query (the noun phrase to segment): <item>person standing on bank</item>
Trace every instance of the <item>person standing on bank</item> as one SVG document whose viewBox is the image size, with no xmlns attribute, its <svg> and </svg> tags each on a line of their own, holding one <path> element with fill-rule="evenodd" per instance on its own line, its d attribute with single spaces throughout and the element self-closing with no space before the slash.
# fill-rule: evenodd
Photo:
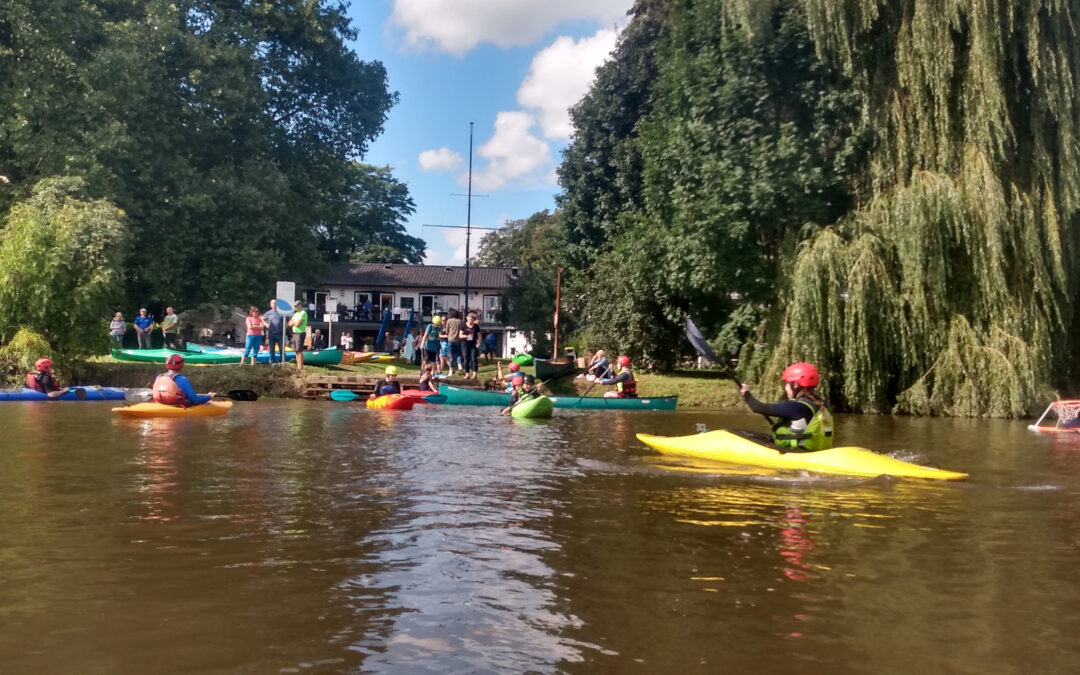
<svg viewBox="0 0 1080 675">
<path fill-rule="evenodd" d="M 161 323 L 161 328 L 163 335 L 164 345 L 166 349 L 176 350 L 180 349 L 179 342 L 179 332 L 178 317 L 174 312 L 173 307 L 167 307 L 165 311 L 165 315 Z"/>
<path fill-rule="evenodd" d="M 289 321 L 289 325 L 292 329 L 292 344 L 298 369 L 302 371 L 303 365 L 303 353 L 305 349 L 305 343 L 308 320 L 308 316 L 302 302 L 298 302 L 294 304 L 295 312 Z M 284 359 L 284 352 L 281 357 Z"/>
<path fill-rule="evenodd" d="M 256 306 L 252 305 L 245 320 L 245 347 L 241 361 L 241 366 L 250 353 L 250 364 L 255 365 L 257 356 L 261 345 L 263 331 L 266 327 L 266 323 L 259 315 L 259 310 Z"/>
<path fill-rule="evenodd" d="M 770 404 L 759 402 L 751 396 L 749 385 L 744 383 L 740 389 L 743 398 L 752 411 L 778 418 L 772 427 L 774 444 L 779 448 L 791 451 L 813 451 L 833 448 L 833 419 L 818 394 L 816 389 L 820 381 L 819 371 L 810 363 L 800 362 L 789 365 L 784 371 L 781 377 L 788 400 Z"/>
<path fill-rule="evenodd" d="M 462 347 L 462 334 L 463 322 L 457 309 L 449 309 L 449 317 L 445 325 L 445 333 L 449 348 L 449 371 L 448 376 L 453 378 L 454 368 L 463 360 Z M 459 369 L 464 370 L 463 363 Z"/>
<path fill-rule="evenodd" d="M 126 331 L 126 325 L 121 312 L 116 312 L 113 319 L 110 324 L 109 334 L 115 348 L 122 348 L 123 337 Z"/>
<path fill-rule="evenodd" d="M 278 310 L 276 300 L 272 298 L 269 303 L 271 308 L 261 316 L 267 331 L 269 355 L 269 362 L 272 364 L 280 361 L 284 362 L 285 352 L 283 341 L 284 319 L 284 315 Z M 280 353 L 277 356 L 276 351 Z"/>
<path fill-rule="evenodd" d="M 137 335 L 139 349 L 151 349 L 151 337 L 150 333 L 153 325 L 153 319 L 149 316 L 146 308 L 140 308 L 139 312 L 139 316 L 134 319 L 134 325 Z"/>
</svg>

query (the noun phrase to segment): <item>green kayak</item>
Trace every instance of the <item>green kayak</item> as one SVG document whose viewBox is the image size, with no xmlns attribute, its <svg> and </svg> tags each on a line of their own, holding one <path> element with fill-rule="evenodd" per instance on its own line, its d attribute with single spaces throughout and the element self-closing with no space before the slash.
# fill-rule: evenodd
<svg viewBox="0 0 1080 675">
<path fill-rule="evenodd" d="M 632 398 L 617 398 L 561 396 L 550 397 L 554 408 L 564 408 L 593 410 L 666 411 L 675 410 L 677 403 L 677 397 Z M 447 396 L 446 403 L 454 405 L 488 405 L 506 407 L 509 403 L 510 395 L 507 393 L 464 388 L 450 385 L 440 385 L 440 393 Z"/>
<path fill-rule="evenodd" d="M 516 404 L 510 411 L 511 417 L 518 419 L 525 419 L 548 418 L 552 416 L 553 405 L 551 400 L 546 396 L 541 396 Z"/>
<path fill-rule="evenodd" d="M 240 364 L 240 355 L 229 353 L 208 353 L 185 350 L 153 349 L 113 349 L 111 354 L 113 358 L 121 361 L 134 362 L 164 364 L 169 355 L 178 354 L 183 355 L 186 365 L 207 365 Z"/>
</svg>

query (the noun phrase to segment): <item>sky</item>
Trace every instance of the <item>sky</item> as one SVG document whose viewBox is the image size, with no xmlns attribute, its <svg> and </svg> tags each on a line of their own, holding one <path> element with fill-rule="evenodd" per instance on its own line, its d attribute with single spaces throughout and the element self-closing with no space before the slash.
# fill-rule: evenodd
<svg viewBox="0 0 1080 675">
<path fill-rule="evenodd" d="M 568 109 L 586 93 L 598 67 L 609 57 L 633 0 L 354 0 L 348 12 L 359 35 L 351 46 L 361 60 L 380 60 L 387 69 L 390 90 L 399 93 L 399 102 L 390 112 L 383 134 L 372 144 L 363 162 L 392 167 L 395 178 L 407 184 L 417 210 L 408 220 L 406 231 L 427 241 L 426 264 L 461 265 L 466 260 L 465 230 L 424 227 L 432 225 L 464 226 L 468 219 L 469 134 L 473 122 L 471 223 L 475 227 L 495 228 L 542 210 L 554 210 L 558 186 L 554 171 L 571 136 Z M 475 256 L 485 230 L 473 230 L 469 255 Z"/>
</svg>

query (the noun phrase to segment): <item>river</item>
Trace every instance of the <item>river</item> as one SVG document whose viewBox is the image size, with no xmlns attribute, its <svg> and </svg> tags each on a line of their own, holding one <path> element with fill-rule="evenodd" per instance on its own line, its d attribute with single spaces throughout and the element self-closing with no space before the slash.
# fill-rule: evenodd
<svg viewBox="0 0 1080 675">
<path fill-rule="evenodd" d="M 634 439 L 635 431 L 678 436 L 708 426 L 766 429 L 762 418 L 737 412 L 615 413 L 557 410 L 554 420 L 528 423 L 498 417 L 496 408 L 429 406 L 408 412 L 370 411 L 357 404 L 292 401 L 241 402 L 224 418 L 138 421 L 113 417 L 110 403 L 3 403 L 0 509 L 4 534 L 0 557 L 0 672 L 11 673 L 598 673 L 1074 673 L 1080 663 L 1080 584 L 1080 438 L 1038 436 L 1019 421 L 837 416 L 841 441 L 972 474 L 966 483 L 756 473 L 662 459 Z"/>
</svg>

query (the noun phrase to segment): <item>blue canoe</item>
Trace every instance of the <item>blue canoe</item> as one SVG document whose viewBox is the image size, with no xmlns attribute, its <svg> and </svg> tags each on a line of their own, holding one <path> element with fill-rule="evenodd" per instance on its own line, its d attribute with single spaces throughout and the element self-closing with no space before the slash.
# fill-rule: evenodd
<svg viewBox="0 0 1080 675">
<path fill-rule="evenodd" d="M 83 389 L 86 394 L 85 400 L 91 401 L 112 400 L 125 400 L 125 389 L 111 387 L 73 386 L 66 394 L 51 400 L 46 394 L 27 388 L 8 390 L 0 390 L 0 401 L 49 401 L 53 400 L 68 401 L 82 400 L 77 397 L 76 389 Z"/>
</svg>

